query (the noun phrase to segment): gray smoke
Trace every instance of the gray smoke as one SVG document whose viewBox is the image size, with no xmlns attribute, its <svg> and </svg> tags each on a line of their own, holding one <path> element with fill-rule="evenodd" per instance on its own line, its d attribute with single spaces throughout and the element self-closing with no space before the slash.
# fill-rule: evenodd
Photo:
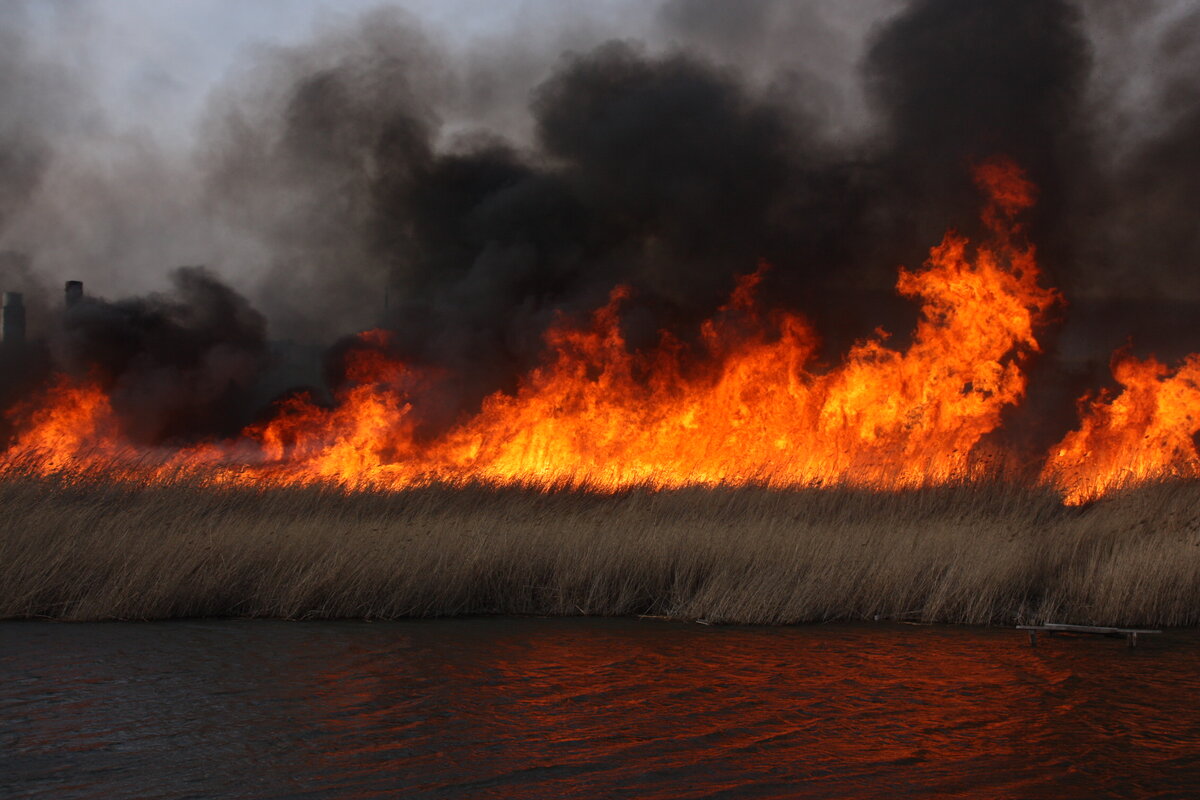
<svg viewBox="0 0 1200 800">
<path fill-rule="evenodd" d="M 265 320 L 243 298 L 202 268 L 181 268 L 171 272 L 172 291 L 112 302 L 87 296 L 64 310 L 61 334 L 56 340 L 60 365 L 75 374 L 100 381 L 131 440 L 138 443 L 187 442 L 200 438 L 235 435 L 255 410 L 252 406 L 256 379 L 268 364 Z"/>
<path fill-rule="evenodd" d="M 1199 12 L 1187 3 L 1080 4 L 1061 0 L 876 0 L 868 4 L 666 0 L 634 38 L 590 25 L 547 25 L 519 41 L 493 37 L 484 51 L 462 53 L 395 8 L 328 24 L 302 45 L 261 47 L 246 56 L 208 100 L 194 151 L 184 157 L 145 134 L 123 133 L 79 100 L 65 116 L 69 137 L 48 134 L 63 91 L 30 94 L 24 83 L 0 84 L 0 107 L 38 106 L 0 134 L 0 246 L 22 251 L 29 275 L 55 275 L 88 257 L 100 265 L 83 278 L 143 291 L 173 263 L 207 263 L 210 273 L 187 273 L 171 297 L 106 304 L 99 331 L 126 331 L 148 319 L 169 319 L 173 346 L 155 350 L 155 335 L 99 337 L 134 349 L 83 347 L 78 336 L 59 349 L 77 366 L 94 362 L 168 410 L 139 434 L 144 440 L 210 435 L 246 418 L 252 370 L 261 367 L 267 334 L 242 294 L 269 320 L 271 337 L 326 342 L 376 324 L 393 330 L 393 354 L 446 376 L 416 405 L 432 427 L 446 424 L 538 362 L 542 332 L 558 315 L 592 309 L 617 282 L 636 290 L 625 322 L 632 347 L 650 346 L 664 327 L 687 339 L 759 258 L 773 264 L 764 292 L 771 304 L 806 312 L 826 336 L 823 357 L 830 361 L 880 324 L 904 337 L 916 312 L 889 292 L 898 265 L 917 266 L 948 225 L 973 234 L 979 200 L 970 178 L 970 164 L 999 152 L 1017 159 L 1041 189 L 1030 227 L 1049 277 L 1071 299 L 1035 380 L 1038 421 L 1010 421 L 1028 428 L 1064 425 L 1078 382 L 1099 380 L 1115 336 L 1163 351 L 1199 350 L 1200 240 L 1187 203 L 1200 187 Z M 7 73 L 62 77 L 24 53 L 19 24 L 8 21 Z M 214 413 L 142 387 L 173 370 Z M 203 323 L 214 310 L 235 315 L 233 360 L 202 355 L 232 347 Z M 335 347 L 331 375 L 341 357 L 356 344 Z"/>
</svg>

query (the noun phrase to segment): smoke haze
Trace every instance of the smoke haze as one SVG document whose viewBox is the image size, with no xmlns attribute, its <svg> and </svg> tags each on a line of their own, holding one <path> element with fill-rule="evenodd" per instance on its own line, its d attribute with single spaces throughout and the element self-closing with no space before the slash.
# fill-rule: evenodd
<svg viewBox="0 0 1200 800">
<path fill-rule="evenodd" d="M 1091 3 L 1044 0 L 808 2 L 669 0 L 657 4 L 531 5 L 456 26 L 449 12 L 384 7 L 321 17 L 307 33 L 297 29 L 235 52 L 184 114 L 171 71 L 139 73 L 137 103 L 104 105 L 103 69 L 89 75 L 87 29 L 118 30 L 101 4 L 7 5 L 0 16 L 0 278 L 4 289 L 26 292 L 31 325 L 69 370 L 101 369 L 136 440 L 191 439 L 231 432 L 253 415 L 253 383 L 270 358 L 269 339 L 328 344 L 373 325 L 391 330 L 394 354 L 446 375 L 422 414 L 434 424 L 448 423 L 537 363 L 543 332 L 556 315 L 593 309 L 618 282 L 635 290 L 625 323 L 631 346 L 650 346 L 664 328 L 686 339 L 729 293 L 735 275 L 769 261 L 765 296 L 814 320 L 829 361 L 880 324 L 903 337 L 916 311 L 890 293 L 898 265 L 918 266 L 949 225 L 972 234 L 978 200 L 969 165 L 998 152 L 1018 160 L 1041 190 L 1030 232 L 1050 282 L 1070 300 L 1049 340 L 1056 375 L 1025 414 L 1059 420 L 1084 379 L 1096 385 L 1111 350 L 1132 335 L 1134 346 L 1172 356 L 1200 349 L 1200 231 L 1188 202 L 1200 192 L 1200 8 L 1193 2 Z M 81 278 L 96 297 L 63 317 L 56 292 L 66 278 Z M 52 42 L 77 41 L 80 52 L 54 60 Z M 154 110 L 153 121 L 131 117 L 131 105 Z"/>
</svg>

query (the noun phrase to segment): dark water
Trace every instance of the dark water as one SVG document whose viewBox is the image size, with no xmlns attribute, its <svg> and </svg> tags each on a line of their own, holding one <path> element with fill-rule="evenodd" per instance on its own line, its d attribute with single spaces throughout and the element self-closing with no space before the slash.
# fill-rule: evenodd
<svg viewBox="0 0 1200 800">
<path fill-rule="evenodd" d="M 91 798 L 244 798 L 947 797 L 986 798 L 1200 797 L 1200 637 L 1169 633 L 1132 652 L 1116 639 L 1054 639 L 1035 650 L 1015 631 L 913 626 L 815 626 L 783 629 L 710 627 L 627 620 L 472 619 L 381 624 L 238 621 L 84 625 L 0 623 L 0 797 Z"/>
</svg>

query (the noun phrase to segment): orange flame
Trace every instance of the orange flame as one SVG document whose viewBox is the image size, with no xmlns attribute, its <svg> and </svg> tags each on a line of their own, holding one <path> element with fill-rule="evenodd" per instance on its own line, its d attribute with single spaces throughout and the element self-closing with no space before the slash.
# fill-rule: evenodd
<svg viewBox="0 0 1200 800">
<path fill-rule="evenodd" d="M 383 354 L 388 334 L 374 330 L 359 335 L 366 347 L 350 353 L 346 373 L 349 384 L 328 408 L 300 395 L 283 402 L 272 420 L 246 429 L 238 440 L 152 454 L 139 450 L 133 472 L 143 477 L 190 470 L 221 483 L 308 484 L 397 488 L 430 481 L 585 485 L 600 488 L 761 483 L 776 486 L 848 484 L 881 488 L 910 487 L 972 478 L 980 468 L 979 443 L 1025 395 L 1024 357 L 1039 350 L 1036 334 L 1059 295 L 1040 285 L 1035 253 L 1015 218 L 1033 204 L 1035 189 L 1013 163 L 998 158 L 976 168 L 976 179 L 987 200 L 982 216 L 990 235 L 975 247 L 959 234 L 948 232 L 921 270 L 900 269 L 897 291 L 921 303 L 921 316 L 907 348 L 889 347 L 884 331 L 854 345 L 839 366 L 821 370 L 815 363 L 818 339 L 805 319 L 786 311 L 764 312 L 756 298 L 768 266 L 739 278 L 730 299 L 700 330 L 696 345 L 688 347 L 666 332 L 649 352 L 632 351 L 621 333 L 621 313 L 631 291 L 619 285 L 583 326 L 561 317 L 545 334 L 546 359 L 510 392 L 487 397 L 478 412 L 430 441 L 417 436 L 410 399 L 421 385 L 422 373 Z M 1154 361 L 1119 360 L 1116 369 L 1125 394 L 1093 402 L 1082 429 L 1067 436 L 1048 460 L 1042 476 L 1075 502 L 1098 495 L 1130 474 L 1139 479 L 1173 469 L 1200 475 L 1200 460 L 1191 437 L 1199 427 L 1189 409 L 1200 409 L 1200 356 L 1172 373 Z M 60 379 L 39 405 L 17 412 L 18 437 L 5 459 L 22 459 L 44 471 L 88 469 L 130 455 L 100 386 Z"/>
<path fill-rule="evenodd" d="M 57 376 L 40 401 L 19 405 L 9 415 L 23 432 L 4 455 L 7 461 L 34 464 L 42 472 L 76 471 L 88 464 L 112 460 L 121 455 L 119 425 L 107 396 L 97 381 L 91 380 L 76 384 L 64 376 Z"/>
<path fill-rule="evenodd" d="M 1165 477 L 1200 477 L 1200 458 L 1194 437 L 1200 432 L 1200 355 L 1190 355 L 1173 371 L 1155 359 L 1140 360 L 1125 353 L 1118 353 L 1113 362 L 1113 375 L 1124 389 L 1114 398 L 1104 394 L 1092 400 L 1084 397 L 1082 425 L 1053 448 L 1043 471 L 1043 478 L 1063 491 L 1065 501 L 1075 505 L 1095 498 L 1113 489 L 1127 487 Z"/>
</svg>

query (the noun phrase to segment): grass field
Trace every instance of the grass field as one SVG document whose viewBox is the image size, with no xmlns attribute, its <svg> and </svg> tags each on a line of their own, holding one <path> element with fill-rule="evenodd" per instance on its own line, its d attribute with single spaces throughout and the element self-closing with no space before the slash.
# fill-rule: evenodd
<svg viewBox="0 0 1200 800">
<path fill-rule="evenodd" d="M 789 491 L 758 489 L 629 490 L 616 494 L 507 488 L 433 486 L 396 493 L 345 493 L 327 489 L 217 490 L 182 484 L 147 487 L 8 475 L 0 484 L 0 618 L 155 619 L 184 617 L 389 618 L 466 614 L 649 615 L 727 623 L 785 623 L 872 618 L 998 624 L 1035 621 L 1170 626 L 1200 625 L 1200 484 L 1165 483 L 1119 494 L 1084 507 L 1064 507 L 1051 492 L 991 484 L 884 493 L 844 489 Z"/>
</svg>

